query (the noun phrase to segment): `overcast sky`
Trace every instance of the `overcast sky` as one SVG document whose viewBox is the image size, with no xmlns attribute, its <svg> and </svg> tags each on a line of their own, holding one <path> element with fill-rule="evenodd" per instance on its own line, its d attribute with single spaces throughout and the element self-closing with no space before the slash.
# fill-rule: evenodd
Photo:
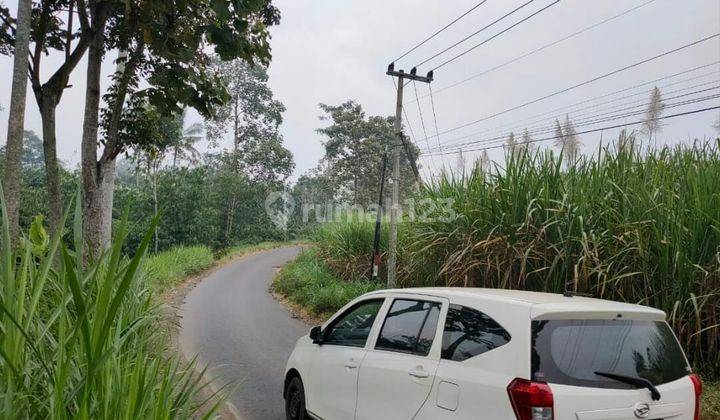
<svg viewBox="0 0 720 420">
<path fill-rule="evenodd" d="M 562 111 L 550 111 L 720 60 L 720 38 L 714 39 L 598 81 L 485 121 L 443 134 L 444 132 L 720 32 L 720 0 L 655 0 L 627 14 L 535 54 L 450 89 L 443 88 L 642 4 L 648 0 L 564 0 L 435 72 L 433 86 L 440 145 L 450 144 L 492 138 L 506 134 L 512 127 L 519 136 L 523 126 L 543 127 L 567 112 L 577 121 L 591 119 L 594 114 L 610 115 L 640 103 L 652 84 Z M 282 129 L 286 145 L 294 154 L 297 167 L 294 178 L 316 166 L 323 154 L 322 137 L 314 131 L 322 125 L 318 103 L 337 104 L 353 98 L 371 115 L 394 115 L 395 89 L 385 71 L 389 62 L 476 4 L 480 0 L 274 0 L 282 13 L 281 25 L 272 29 L 273 62 L 270 67 L 270 84 L 276 96 L 288 107 Z M 396 68 L 407 69 L 458 41 L 527 1 L 523 0 L 490 0 L 396 64 Z M 59 158 L 71 165 L 78 164 L 83 110 L 85 62 L 81 64 L 71 78 L 73 88 L 66 91 L 58 113 Z M 671 103 L 719 94 L 720 63 L 658 82 L 660 89 L 679 97 L 666 102 Z M 417 84 L 426 132 L 431 138 L 425 140 L 413 84 L 406 86 L 405 96 L 409 127 L 421 149 L 439 145 L 426 84 Z M 713 136 L 712 124 L 720 113 L 716 111 L 668 120 L 656 140 L 660 143 L 675 143 Z M 554 0 L 536 0 L 518 12 L 419 68 L 421 74 L 547 5 Z M 6 134 L 12 59 L 3 56 L 0 60 L 1 105 L 6 109 L 0 114 L 0 133 Z M 426 176 L 444 165 L 454 165 L 458 158 L 454 153 L 445 157 L 429 156 L 421 158 Z M 40 132 L 40 119 L 34 99 L 29 95 L 26 128 Z M 720 105 L 720 98 L 668 109 L 667 114 Z M 595 152 L 600 140 L 600 133 L 582 135 L 585 153 Z M 636 116 L 622 120 L 578 127 L 578 131 L 637 120 Z M 490 150 L 492 159 L 501 159 L 502 150 Z M 617 132 L 612 130 L 601 133 L 606 142 Z M 109 59 L 103 68 L 108 75 L 113 69 Z M 480 152 L 465 152 L 467 160 Z M 706 92 L 681 97 L 699 89 Z M 192 112 L 189 119 L 199 119 Z"/>
</svg>

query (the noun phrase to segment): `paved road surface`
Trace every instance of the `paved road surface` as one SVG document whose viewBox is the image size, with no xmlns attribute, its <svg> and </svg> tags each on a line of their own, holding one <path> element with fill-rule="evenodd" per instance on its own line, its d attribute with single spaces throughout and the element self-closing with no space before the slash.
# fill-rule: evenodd
<svg viewBox="0 0 720 420">
<path fill-rule="evenodd" d="M 290 312 L 274 300 L 267 290 L 278 268 L 291 260 L 300 252 L 300 247 L 286 247 L 254 254 L 227 265 L 213 272 L 189 293 L 181 310 L 180 346 L 188 359 L 198 354 L 200 364 L 209 366 L 208 375 L 216 386 L 232 383 L 230 402 L 242 420 L 280 420 L 285 418 L 282 394 L 284 365 L 297 339 L 308 332 L 309 326 L 298 319 L 292 318 Z"/>
</svg>

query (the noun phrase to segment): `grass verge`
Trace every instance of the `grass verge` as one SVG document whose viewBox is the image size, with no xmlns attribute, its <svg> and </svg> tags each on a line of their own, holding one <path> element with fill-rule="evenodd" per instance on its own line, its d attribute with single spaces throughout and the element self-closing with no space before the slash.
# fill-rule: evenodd
<svg viewBox="0 0 720 420">
<path fill-rule="evenodd" d="M 212 266 L 215 262 L 215 258 L 211 250 L 205 246 L 189 246 L 191 247 L 180 246 L 148 257 L 143 265 L 143 269 L 145 280 L 149 286 L 161 292 L 172 287 L 189 276 L 197 274 Z"/>
<path fill-rule="evenodd" d="M 361 279 L 357 278 L 352 281 L 344 281 L 335 276 L 318 256 L 316 250 L 311 249 L 300 254 L 296 259 L 285 266 L 274 281 L 273 286 L 274 290 L 287 298 L 290 302 L 298 305 L 305 309 L 312 315 L 322 318 L 336 311 L 354 298 L 367 292 L 379 289 L 380 285 Z"/>
<path fill-rule="evenodd" d="M 704 384 L 702 408 L 703 406 L 703 419 L 713 420 L 714 419 L 720 419 L 720 383 L 716 382 L 708 382 Z"/>
<path fill-rule="evenodd" d="M 143 273 L 146 284 L 157 292 L 162 293 L 180 284 L 189 278 L 205 271 L 217 265 L 221 265 L 229 262 L 236 258 L 255 252 L 272 249 L 291 244 L 286 242 L 263 242 L 255 244 L 244 244 L 225 249 L 216 254 L 209 248 L 205 246 L 180 246 L 149 256 L 143 264 Z"/>
</svg>

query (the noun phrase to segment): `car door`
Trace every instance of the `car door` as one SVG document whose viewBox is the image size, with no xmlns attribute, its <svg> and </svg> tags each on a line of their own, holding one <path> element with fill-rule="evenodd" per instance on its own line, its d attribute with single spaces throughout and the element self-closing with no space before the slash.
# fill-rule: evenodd
<svg viewBox="0 0 720 420">
<path fill-rule="evenodd" d="M 439 360 L 441 335 L 438 326 L 438 321 L 447 309 L 447 301 L 441 298 L 425 297 L 399 296 L 394 298 L 388 309 L 373 346 L 367 352 L 361 366 L 358 382 L 358 398 L 355 418 L 359 420 L 384 419 L 411 419 L 423 405 L 430 392 Z"/>
<path fill-rule="evenodd" d="M 376 298 L 359 301 L 331 321 L 321 333 L 321 341 L 317 346 L 310 359 L 307 381 L 308 388 L 307 397 L 307 409 L 314 415 L 324 419 L 353 420 L 356 403 L 358 370 L 365 354 L 366 343 L 385 298 Z"/>
</svg>

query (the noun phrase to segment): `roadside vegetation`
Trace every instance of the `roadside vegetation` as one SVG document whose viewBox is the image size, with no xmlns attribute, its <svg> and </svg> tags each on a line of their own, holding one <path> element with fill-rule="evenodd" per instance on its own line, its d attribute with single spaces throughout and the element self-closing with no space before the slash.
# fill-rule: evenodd
<svg viewBox="0 0 720 420">
<path fill-rule="evenodd" d="M 214 255 L 210 249 L 204 246 L 200 246 L 184 247 L 180 246 L 148 257 L 143 264 L 143 270 L 145 279 L 149 286 L 161 291 L 168 289 L 189 276 L 197 274 L 210 267 L 215 261 Z"/>
<path fill-rule="evenodd" d="M 189 418 L 197 415 L 204 401 L 198 396 L 203 387 L 193 363 L 187 364 L 165 353 L 166 344 L 159 308 L 152 298 L 152 289 L 142 281 L 138 269 L 151 242 L 153 224 L 133 254 L 123 256 L 122 246 L 127 234 L 127 221 L 120 223 L 111 249 L 100 258 L 87 263 L 83 261 L 81 235 L 63 239 L 59 234 L 50 239 L 37 218 L 26 238 L 21 240 L 16 248 L 11 246 L 6 214 L 3 210 L 0 272 L 3 298 L 0 302 L 0 355 L 2 359 L 0 366 L 0 418 Z M 211 400 L 201 409 L 209 417 L 215 409 Z M 80 229 L 79 209 L 75 218 L 75 228 Z"/>
<path fill-rule="evenodd" d="M 556 292 L 570 290 L 602 298 L 646 305 L 663 309 L 695 368 L 707 378 L 707 410 L 717 407 L 717 388 L 710 383 L 720 377 L 720 195 L 720 155 L 717 142 L 645 152 L 604 150 L 596 156 L 568 162 L 549 152 L 524 152 L 508 158 L 507 167 L 488 171 L 479 166 L 468 172 L 449 174 L 428 185 L 417 195 L 417 202 L 428 198 L 418 212 L 429 216 L 428 221 L 406 220 L 400 225 L 398 281 L 402 287 L 433 286 L 491 287 Z M 352 288 L 352 284 L 367 285 L 374 224 L 367 221 L 345 221 L 322 224 L 316 232 L 314 251 L 298 259 L 307 272 L 297 271 L 298 263 L 278 278 L 278 290 L 302 304 L 315 304 L 301 292 L 314 280 L 301 277 L 323 272 L 323 284 L 345 283 L 337 288 L 362 293 L 365 287 Z M 448 211 L 440 203 L 452 198 L 454 217 L 441 221 Z M 383 231 L 381 246 L 384 253 L 387 231 Z M 385 286 L 379 283 L 368 288 Z"/>
<path fill-rule="evenodd" d="M 156 292 L 161 293 L 178 285 L 190 277 L 200 274 L 218 264 L 222 264 L 231 260 L 253 252 L 271 249 L 287 244 L 287 242 L 263 242 L 255 244 L 246 244 L 234 246 L 214 253 L 208 246 L 179 246 L 148 256 L 144 261 L 141 269 L 144 282 Z"/>
<path fill-rule="evenodd" d="M 289 301 L 302 307 L 312 315 L 321 318 L 327 317 L 356 297 L 363 294 L 380 288 L 379 284 L 370 282 L 364 279 L 358 278 L 348 281 L 340 279 L 324 262 L 318 255 L 317 251 L 313 249 L 302 253 L 292 262 L 285 266 L 275 280 L 273 286 L 275 291 L 287 297 Z"/>
</svg>

